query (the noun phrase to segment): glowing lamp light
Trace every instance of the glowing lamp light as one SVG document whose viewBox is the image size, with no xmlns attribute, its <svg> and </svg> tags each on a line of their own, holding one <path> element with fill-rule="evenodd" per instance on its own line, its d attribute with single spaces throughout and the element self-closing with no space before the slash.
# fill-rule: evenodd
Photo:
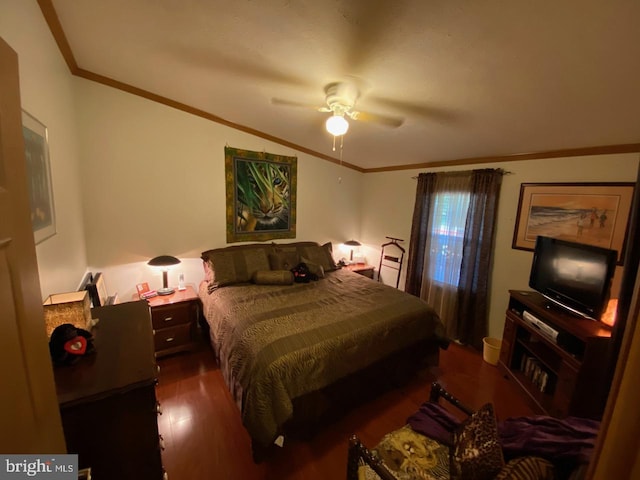
<svg viewBox="0 0 640 480">
<path fill-rule="evenodd" d="M 168 271 L 171 266 L 181 263 L 181 261 L 175 257 L 167 255 L 163 255 L 152 258 L 148 261 L 148 265 L 162 269 L 163 281 L 163 288 L 157 290 L 158 295 L 169 295 L 173 293 L 175 289 L 168 287 Z"/>
<path fill-rule="evenodd" d="M 607 307 L 605 311 L 602 315 L 600 320 L 607 325 L 613 327 L 615 323 L 617 310 L 618 299 L 610 299 L 608 303 Z"/>
<path fill-rule="evenodd" d="M 361 243 L 355 240 L 350 240 L 344 243 L 344 245 L 348 247 L 350 247 L 350 262 L 354 261 L 353 260 L 353 257 L 354 249 L 362 245 L 361 244 Z"/>
<path fill-rule="evenodd" d="M 347 132 L 349 128 L 349 124 L 347 120 L 341 115 L 333 115 L 327 119 L 325 125 L 328 132 L 334 136 L 339 136 L 343 135 Z"/>
</svg>

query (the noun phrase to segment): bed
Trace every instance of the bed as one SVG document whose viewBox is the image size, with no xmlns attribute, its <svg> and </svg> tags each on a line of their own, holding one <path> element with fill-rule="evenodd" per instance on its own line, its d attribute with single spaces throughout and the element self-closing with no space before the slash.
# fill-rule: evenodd
<svg viewBox="0 0 640 480">
<path fill-rule="evenodd" d="M 341 383 L 354 385 L 353 379 L 374 367 L 380 380 L 384 366 L 391 372 L 428 364 L 436 364 L 444 330 L 435 312 L 420 299 L 355 273 L 337 268 L 332 258 L 330 246 L 311 242 L 296 242 L 287 244 L 255 244 L 210 250 L 202 253 L 205 278 L 198 288 L 212 346 L 225 381 L 240 410 L 243 424 L 251 436 L 254 449 L 268 446 L 286 430 L 285 426 L 296 416 L 318 418 L 318 408 L 326 408 L 327 396 L 318 402 L 318 395 Z M 292 271 L 303 262 L 314 279 L 306 283 L 296 283 Z"/>
</svg>

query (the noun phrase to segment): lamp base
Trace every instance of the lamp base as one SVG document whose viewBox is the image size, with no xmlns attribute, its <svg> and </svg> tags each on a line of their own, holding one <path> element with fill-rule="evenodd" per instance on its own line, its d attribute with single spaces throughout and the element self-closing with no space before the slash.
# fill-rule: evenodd
<svg viewBox="0 0 640 480">
<path fill-rule="evenodd" d="M 171 288 L 162 288 L 157 290 L 158 295 L 164 296 L 165 295 L 171 295 L 173 292 L 174 294 L 175 289 Z"/>
</svg>

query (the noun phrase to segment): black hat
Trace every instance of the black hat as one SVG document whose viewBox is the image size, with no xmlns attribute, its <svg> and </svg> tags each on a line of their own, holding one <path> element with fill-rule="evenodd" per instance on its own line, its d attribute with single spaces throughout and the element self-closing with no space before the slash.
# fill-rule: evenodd
<svg viewBox="0 0 640 480">
<path fill-rule="evenodd" d="M 85 330 L 77 328 L 73 324 L 67 323 L 56 327 L 52 333 L 49 343 L 50 355 L 55 365 L 69 365 L 74 363 L 83 356 L 95 352 L 91 333 Z"/>
</svg>

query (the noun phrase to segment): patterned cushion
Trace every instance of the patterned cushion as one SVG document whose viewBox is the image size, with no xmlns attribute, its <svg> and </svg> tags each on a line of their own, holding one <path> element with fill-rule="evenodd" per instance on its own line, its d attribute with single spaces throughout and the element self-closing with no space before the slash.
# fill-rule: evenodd
<svg viewBox="0 0 640 480">
<path fill-rule="evenodd" d="M 269 258 L 270 268 L 273 270 L 290 270 L 294 267 L 299 263 L 299 257 L 296 249 L 294 248 L 290 251 L 281 251 L 279 250 L 275 253 L 269 254 Z"/>
<path fill-rule="evenodd" d="M 261 285 L 290 285 L 294 283 L 294 276 L 290 270 L 259 270 L 254 273 L 252 279 L 253 283 Z"/>
<path fill-rule="evenodd" d="M 411 429 L 409 425 L 405 426 L 386 435 L 371 452 L 381 459 L 394 476 L 400 480 L 424 479 L 449 480 L 449 448 Z"/>
<path fill-rule="evenodd" d="M 270 268 L 266 250 L 263 248 L 229 248 L 216 251 L 212 251 L 207 255 L 213 272 L 213 277 L 209 286 L 218 287 L 251 281 L 254 272 L 261 270 L 269 270 Z"/>
<path fill-rule="evenodd" d="M 302 252 L 301 256 L 305 257 L 312 262 L 321 265 L 323 268 L 324 272 L 333 271 L 337 269 L 337 267 L 334 261 L 331 251 L 331 243 L 320 246 L 307 246 L 301 248 Z"/>
<path fill-rule="evenodd" d="M 451 450 L 451 478 L 469 480 L 489 480 L 494 478 L 501 470 L 504 465 L 504 460 L 498 437 L 497 424 L 492 405 L 487 403 L 472 415 L 454 432 L 453 443 Z"/>
<path fill-rule="evenodd" d="M 555 480 L 556 474 L 553 464 L 547 460 L 538 457 L 528 456 L 516 458 L 510 461 L 502 468 L 500 472 L 495 478 L 495 480 Z"/>
<path fill-rule="evenodd" d="M 315 275 L 319 278 L 324 278 L 324 269 L 322 265 L 315 263 L 310 260 L 305 258 L 306 257 L 302 257 L 301 262 L 306 264 L 310 272 Z"/>
</svg>

